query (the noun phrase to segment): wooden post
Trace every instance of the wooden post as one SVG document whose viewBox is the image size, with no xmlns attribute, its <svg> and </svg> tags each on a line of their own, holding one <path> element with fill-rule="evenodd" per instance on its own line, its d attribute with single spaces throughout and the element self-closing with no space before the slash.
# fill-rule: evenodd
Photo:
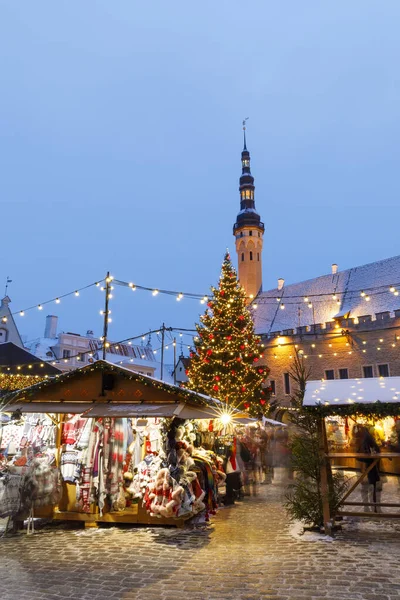
<svg viewBox="0 0 400 600">
<path fill-rule="evenodd" d="M 162 342 L 161 349 L 161 374 L 160 379 L 163 380 L 164 360 L 164 351 L 165 331 L 165 323 L 162 324 L 161 333 L 161 338 Z"/>
<path fill-rule="evenodd" d="M 106 284 L 105 291 L 105 304 L 104 315 L 103 338 L 103 342 L 102 359 L 105 360 L 106 358 L 106 347 L 108 331 L 109 307 L 110 280 L 110 274 L 108 271 L 105 280 Z"/>
<path fill-rule="evenodd" d="M 325 423 L 324 419 L 321 415 L 318 419 L 319 454 L 320 454 L 321 465 L 320 469 L 321 479 L 320 483 L 322 499 L 323 516 L 324 532 L 329 535 L 332 533 L 332 527 L 330 510 L 329 499 L 329 486 L 328 463 L 326 441 Z"/>
<path fill-rule="evenodd" d="M 175 336 L 173 341 L 174 359 L 174 372 L 173 370 L 174 376 L 174 385 L 176 385 L 176 365 L 176 340 Z"/>
</svg>

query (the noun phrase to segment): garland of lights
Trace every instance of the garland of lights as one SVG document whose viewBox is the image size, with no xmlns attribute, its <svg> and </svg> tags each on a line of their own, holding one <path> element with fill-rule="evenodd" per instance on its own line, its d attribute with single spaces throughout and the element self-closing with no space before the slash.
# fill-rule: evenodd
<svg viewBox="0 0 400 600">
<path fill-rule="evenodd" d="M 312 406 L 303 406 L 303 410 L 320 417 L 336 416 L 345 417 L 363 417 L 377 419 L 379 420 L 388 417 L 398 417 L 400 413 L 400 403 L 391 403 L 381 402 L 378 400 L 372 404 L 354 403 L 346 405 Z"/>
<path fill-rule="evenodd" d="M 32 386 L 39 381 L 43 381 L 49 377 L 48 375 L 41 376 L 37 375 L 0 374 L 0 394 L 4 391 L 14 391 L 19 390 L 25 387 Z"/>
</svg>

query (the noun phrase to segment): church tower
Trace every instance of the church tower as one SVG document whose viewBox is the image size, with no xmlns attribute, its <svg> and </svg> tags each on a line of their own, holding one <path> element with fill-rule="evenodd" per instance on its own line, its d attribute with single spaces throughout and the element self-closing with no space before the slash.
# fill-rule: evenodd
<svg viewBox="0 0 400 600">
<path fill-rule="evenodd" d="M 261 222 L 260 217 L 255 208 L 254 192 L 255 188 L 254 183 L 254 178 L 251 174 L 250 167 L 250 155 L 246 145 L 246 131 L 245 122 L 243 122 L 244 140 L 244 147 L 241 155 L 242 171 L 239 188 L 240 196 L 240 209 L 233 227 L 233 233 L 235 237 L 236 248 L 238 259 L 238 270 L 239 280 L 250 300 L 258 294 L 262 288 L 262 253 L 264 229 L 264 223 Z"/>
</svg>

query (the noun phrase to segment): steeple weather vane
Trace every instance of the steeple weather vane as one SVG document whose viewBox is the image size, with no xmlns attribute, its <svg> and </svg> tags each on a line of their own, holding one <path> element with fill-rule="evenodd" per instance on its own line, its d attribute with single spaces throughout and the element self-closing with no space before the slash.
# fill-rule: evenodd
<svg viewBox="0 0 400 600">
<path fill-rule="evenodd" d="M 9 276 L 7 276 L 6 279 L 5 292 L 5 296 L 7 296 L 8 288 L 8 286 L 11 282 L 12 284 L 12 278 L 11 280 Z"/>
<path fill-rule="evenodd" d="M 244 150 L 247 150 L 246 143 L 246 122 L 249 118 L 250 117 L 246 117 L 242 122 L 243 129 L 244 135 Z"/>
</svg>

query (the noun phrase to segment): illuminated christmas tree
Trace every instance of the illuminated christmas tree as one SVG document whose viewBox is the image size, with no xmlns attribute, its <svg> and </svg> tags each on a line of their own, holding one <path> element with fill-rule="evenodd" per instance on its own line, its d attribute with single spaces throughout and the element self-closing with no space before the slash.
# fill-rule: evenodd
<svg viewBox="0 0 400 600">
<path fill-rule="evenodd" d="M 207 300 L 207 309 L 200 318 L 201 324 L 196 325 L 198 334 L 194 339 L 195 346 L 191 353 L 191 359 L 188 371 L 188 388 L 214 397 L 233 407 L 248 411 L 251 416 L 260 416 L 267 413 L 269 406 L 269 389 L 262 386 L 270 370 L 259 362 L 263 355 L 260 338 L 255 335 L 253 321 L 247 308 L 245 291 L 239 283 L 228 253 L 224 257 L 218 288 L 212 287 L 212 297 Z"/>
</svg>

